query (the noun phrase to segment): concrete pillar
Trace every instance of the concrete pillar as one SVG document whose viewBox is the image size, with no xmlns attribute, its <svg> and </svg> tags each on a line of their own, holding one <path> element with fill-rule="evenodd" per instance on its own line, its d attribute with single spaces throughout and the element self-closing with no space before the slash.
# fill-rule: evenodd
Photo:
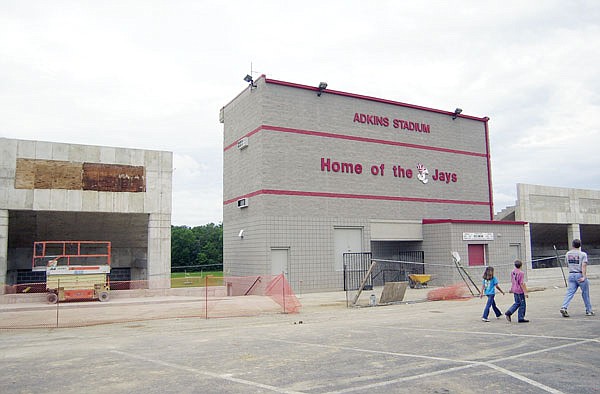
<svg viewBox="0 0 600 394">
<path fill-rule="evenodd" d="M 5 290 L 6 278 L 7 274 L 8 262 L 8 236 L 9 214 L 8 210 L 1 209 L 0 212 L 0 294 L 4 294 Z"/>
<path fill-rule="evenodd" d="M 147 264 L 147 271 L 149 288 L 170 288 L 171 284 L 170 278 L 171 270 L 171 219 L 169 214 L 150 214 L 148 225 L 148 241 Z"/>
<path fill-rule="evenodd" d="M 524 243 L 524 259 L 523 263 L 526 264 L 527 271 L 532 270 L 532 254 L 531 237 L 530 224 L 528 223 L 524 225 L 525 240 Z"/>
<path fill-rule="evenodd" d="M 580 225 L 578 224 L 570 224 L 568 227 L 568 242 L 567 249 L 570 249 L 573 239 L 581 239 L 580 230 Z"/>
</svg>

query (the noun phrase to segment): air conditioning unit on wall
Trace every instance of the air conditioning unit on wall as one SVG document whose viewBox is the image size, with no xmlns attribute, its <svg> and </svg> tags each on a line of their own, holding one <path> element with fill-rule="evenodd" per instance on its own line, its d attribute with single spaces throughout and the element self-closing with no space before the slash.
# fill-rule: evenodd
<svg viewBox="0 0 600 394">
<path fill-rule="evenodd" d="M 247 148 L 249 143 L 248 142 L 248 137 L 244 137 L 239 140 L 238 140 L 237 144 L 237 148 L 241 150 Z"/>
<path fill-rule="evenodd" d="M 248 198 L 242 198 L 237 201 L 237 204 L 238 208 L 244 208 L 248 207 Z"/>
</svg>

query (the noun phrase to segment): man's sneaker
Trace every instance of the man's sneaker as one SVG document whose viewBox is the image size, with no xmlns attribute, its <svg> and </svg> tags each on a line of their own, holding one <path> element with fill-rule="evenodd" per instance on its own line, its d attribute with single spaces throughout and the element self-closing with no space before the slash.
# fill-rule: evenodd
<svg viewBox="0 0 600 394">
<path fill-rule="evenodd" d="M 507 313 L 505 313 L 505 316 L 508 322 L 511 322 L 511 315 Z"/>
<path fill-rule="evenodd" d="M 482 321 L 485 322 L 489 322 L 491 321 L 487 318 L 482 318 Z"/>
<path fill-rule="evenodd" d="M 586 316 L 593 316 L 596 314 L 592 311 L 586 311 Z"/>
<path fill-rule="evenodd" d="M 529 320 L 525 319 L 521 319 L 523 320 L 519 320 L 518 323 L 529 323 Z"/>
<path fill-rule="evenodd" d="M 570 317 L 570 316 L 566 308 L 562 308 L 561 307 L 560 312 L 562 315 L 562 316 L 566 318 L 566 317 Z"/>
</svg>

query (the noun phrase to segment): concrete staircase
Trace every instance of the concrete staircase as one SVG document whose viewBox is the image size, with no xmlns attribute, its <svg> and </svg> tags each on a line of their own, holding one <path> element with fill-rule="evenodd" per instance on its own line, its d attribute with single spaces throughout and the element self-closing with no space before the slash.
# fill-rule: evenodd
<svg viewBox="0 0 600 394">
<path fill-rule="evenodd" d="M 507 206 L 499 212 L 498 213 L 494 215 L 494 219 L 500 221 L 505 220 L 509 220 L 514 221 L 515 219 L 514 212 L 515 214 L 516 206 Z"/>
</svg>

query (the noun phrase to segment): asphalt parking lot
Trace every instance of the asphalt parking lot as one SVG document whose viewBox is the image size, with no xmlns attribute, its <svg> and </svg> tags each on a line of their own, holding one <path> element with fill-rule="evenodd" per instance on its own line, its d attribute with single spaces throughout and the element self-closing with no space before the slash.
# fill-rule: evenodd
<svg viewBox="0 0 600 394">
<path fill-rule="evenodd" d="M 505 319 L 480 322 L 484 301 L 477 298 L 459 301 L 414 302 L 375 307 L 347 308 L 339 294 L 323 295 L 302 295 L 303 309 L 299 314 L 266 313 L 258 316 L 213 319 L 191 318 L 171 318 L 80 327 L 0 330 L 0 391 L 4 393 L 78 393 L 82 392 L 117 393 L 388 393 L 479 393 L 483 392 L 556 393 L 598 393 L 600 385 L 600 321 L 598 316 L 586 317 L 580 295 L 576 296 L 570 308 L 572 318 L 563 318 L 558 312 L 565 288 L 549 288 L 543 291 L 533 292 L 528 300 L 527 324 L 508 323 Z M 497 300 L 502 311 L 512 303 L 512 295 L 498 295 Z M 592 282 L 592 302 L 596 288 Z"/>
</svg>

